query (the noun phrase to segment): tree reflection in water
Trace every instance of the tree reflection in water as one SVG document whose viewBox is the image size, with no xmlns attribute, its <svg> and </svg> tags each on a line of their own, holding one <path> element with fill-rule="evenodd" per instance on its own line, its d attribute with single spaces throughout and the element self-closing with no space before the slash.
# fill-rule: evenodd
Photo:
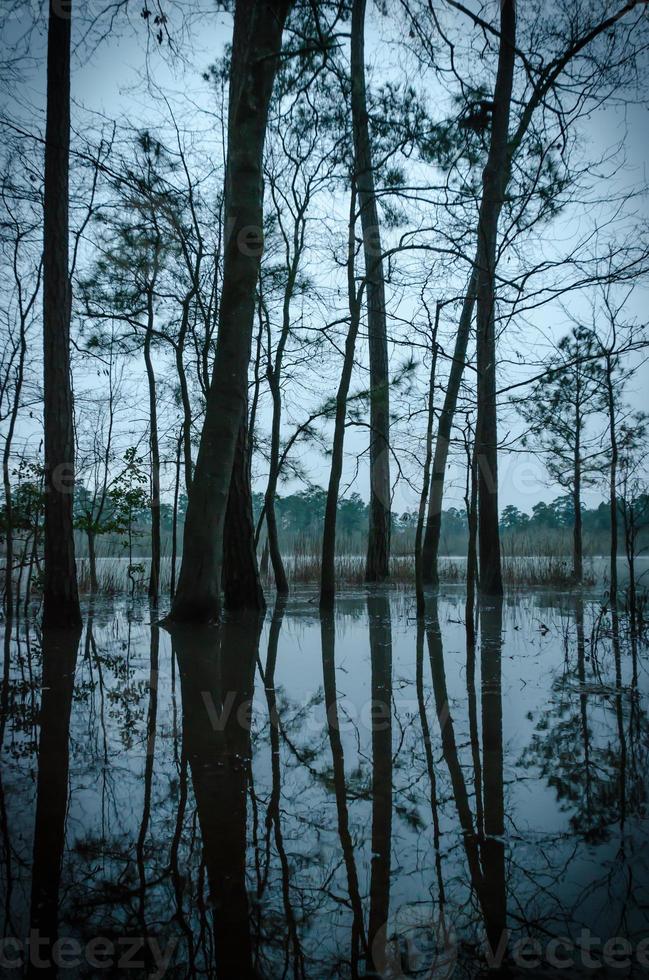
<svg viewBox="0 0 649 980">
<path fill-rule="evenodd" d="M 570 936 L 577 956 L 584 928 L 603 943 L 614 935 L 628 938 L 633 948 L 648 934 L 647 725 L 646 639 L 630 633 L 626 617 L 586 594 L 553 601 L 541 593 L 479 606 L 476 630 L 465 631 L 464 597 L 452 591 L 428 600 L 426 618 L 415 621 L 408 596 L 380 588 L 341 597 L 335 616 L 318 616 L 305 595 L 278 601 L 266 620 L 232 617 L 219 628 L 160 630 L 146 605 L 101 604 L 88 611 L 84 635 L 40 635 L 27 620 L 5 624 L 2 682 L 2 777 L 0 786 L 3 935 L 25 939 L 33 928 L 48 937 L 43 956 L 58 938 L 144 939 L 133 970 L 106 969 L 106 975 L 143 976 L 156 972 L 155 945 L 169 954 L 162 976 L 236 978 L 475 977 L 491 966 L 515 976 L 519 940 Z M 98 971 L 86 962 L 76 975 L 94 977 Z"/>
</svg>

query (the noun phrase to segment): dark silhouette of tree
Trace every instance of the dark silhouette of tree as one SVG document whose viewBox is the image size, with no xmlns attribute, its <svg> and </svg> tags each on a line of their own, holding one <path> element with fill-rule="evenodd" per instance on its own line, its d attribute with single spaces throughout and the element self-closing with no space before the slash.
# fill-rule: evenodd
<svg viewBox="0 0 649 980">
<path fill-rule="evenodd" d="M 206 622 L 219 616 L 224 526 L 237 441 L 246 407 L 247 380 L 262 242 L 263 215 L 262 160 L 269 104 L 278 62 L 284 23 L 290 7 L 289 0 L 267 3 L 256 0 L 240 0 L 236 3 L 229 93 L 228 144 L 224 214 L 226 234 L 218 333 L 213 372 L 206 406 L 204 422 L 188 504 L 184 531 L 183 560 L 170 615 L 176 621 Z M 253 605 L 258 599 L 257 592 L 249 597 Z"/>
<path fill-rule="evenodd" d="M 482 177 L 482 195 L 479 214 L 476 259 L 476 336 L 477 402 L 476 447 L 478 482 L 479 588 L 485 595 L 502 595 L 502 577 L 499 530 L 498 487 L 498 448 L 496 394 L 496 274 L 498 225 L 505 198 L 509 157 L 509 128 L 516 46 L 516 17 L 515 0 L 503 0 L 501 7 L 498 67 L 494 91 L 489 151 Z"/>
<path fill-rule="evenodd" d="M 363 284 L 357 286 L 355 268 L 356 188 L 352 182 L 349 214 L 347 260 L 347 295 L 349 312 L 348 327 L 340 379 L 334 405 L 334 429 L 331 453 L 331 466 L 325 508 L 322 547 L 320 593 L 320 610 L 333 610 L 336 589 L 335 574 L 336 530 L 339 492 L 343 465 L 344 442 L 349 392 L 353 368 L 360 318 Z"/>
<path fill-rule="evenodd" d="M 72 6 L 71 0 L 65 5 L 49 0 L 47 77 L 47 112 L 45 146 L 43 287 L 43 387 L 45 492 L 43 627 L 75 627 L 81 622 L 76 570 L 73 525 L 74 450 L 72 391 L 70 373 L 70 338 L 71 292 L 68 261 L 69 229 L 70 68 L 70 53 Z"/>
<path fill-rule="evenodd" d="M 550 476 L 569 491 L 572 502 L 573 532 L 573 575 L 577 583 L 583 579 L 582 503 L 582 489 L 595 481 L 601 471 L 602 456 L 598 433 L 588 430 L 589 421 L 606 408 L 602 393 L 602 369 L 597 358 L 599 344 L 594 333 L 586 328 L 575 328 L 571 334 L 560 341 L 555 358 L 548 373 L 534 385 L 526 400 L 518 402 L 519 409 L 530 429 L 523 442 L 543 452 Z"/>
<path fill-rule="evenodd" d="M 377 204 L 365 80 L 365 28 L 366 0 L 355 0 L 352 4 L 351 31 L 351 105 L 354 148 L 354 174 L 362 232 L 366 283 L 365 290 L 369 346 L 370 393 L 370 518 L 365 579 L 370 583 L 389 578 L 391 519 L 389 373 L 382 246 Z"/>
</svg>

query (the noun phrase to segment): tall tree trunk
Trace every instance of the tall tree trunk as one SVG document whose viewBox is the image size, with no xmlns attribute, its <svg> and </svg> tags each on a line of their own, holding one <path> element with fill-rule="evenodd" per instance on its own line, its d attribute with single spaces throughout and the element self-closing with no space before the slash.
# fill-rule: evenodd
<svg viewBox="0 0 649 980">
<path fill-rule="evenodd" d="M 616 415 L 615 394 L 613 382 L 613 367 L 612 358 L 610 352 L 606 355 L 605 366 L 607 405 L 609 420 L 610 457 L 610 482 L 609 493 L 610 515 L 610 599 L 613 606 L 617 605 L 618 583 L 617 563 L 618 549 L 618 513 L 617 490 L 617 477 L 618 459 L 619 455 L 616 422 Z"/>
<path fill-rule="evenodd" d="M 254 525 L 248 454 L 247 412 L 245 413 L 238 436 L 225 521 L 223 557 L 223 583 L 225 606 L 228 610 L 246 609 L 264 611 L 266 606 L 258 569 L 254 536 Z"/>
<path fill-rule="evenodd" d="M 432 453 L 432 434 L 434 419 L 434 392 L 438 349 L 437 344 L 437 336 L 441 306 L 438 301 L 432 340 L 432 355 L 428 395 L 428 410 L 422 485 L 420 497 L 415 539 L 415 577 L 417 616 L 422 617 L 425 612 L 425 600 L 423 586 L 425 582 L 422 541 L 424 529 L 424 522 L 430 482 L 430 472 Z"/>
<path fill-rule="evenodd" d="M 365 577 L 367 582 L 384 580 L 389 577 L 391 520 L 389 381 L 389 373 L 385 302 L 385 292 L 379 220 L 376 199 L 367 106 L 364 55 L 364 29 L 366 0 L 353 0 L 351 28 L 351 102 L 354 149 L 354 169 L 363 237 L 367 305 L 370 381 L 370 496 L 368 545 Z"/>
<path fill-rule="evenodd" d="M 89 562 L 90 587 L 91 595 L 95 595 L 98 590 L 97 565 L 96 552 L 96 533 L 92 528 L 88 528 L 87 533 L 87 539 Z"/>
<path fill-rule="evenodd" d="M 477 531 L 477 524 L 478 482 L 476 448 L 474 438 L 472 447 L 468 442 L 467 449 L 467 477 L 469 483 L 466 502 L 468 533 L 465 613 L 465 625 L 467 636 L 467 644 L 475 645 L 475 602 L 476 586 L 478 578 Z"/>
<path fill-rule="evenodd" d="M 184 439 L 184 434 L 182 431 L 177 441 L 175 468 L 175 476 L 173 506 L 172 523 L 172 543 L 170 577 L 170 596 L 172 599 L 175 593 L 176 581 L 177 548 L 178 536 L 178 514 L 180 487 L 181 455 Z"/>
<path fill-rule="evenodd" d="M 265 510 L 269 553 L 273 568 L 277 593 L 282 596 L 288 594 L 288 583 L 279 545 L 275 506 L 279 469 L 282 401 L 281 396 L 281 369 L 283 353 L 288 336 L 289 324 L 289 310 L 285 296 L 283 325 L 274 364 L 271 363 L 269 350 L 268 378 L 273 404 L 269 473 L 265 499 Z"/>
<path fill-rule="evenodd" d="M 186 515 L 182 564 L 170 616 L 177 621 L 207 622 L 220 616 L 220 586 L 224 526 L 236 446 L 245 409 L 256 291 L 263 240 L 263 151 L 269 105 L 281 47 L 283 27 L 291 0 L 240 0 L 236 3 L 230 78 L 230 97 L 225 204 L 226 236 L 219 326 L 214 365 L 199 448 Z"/>
<path fill-rule="evenodd" d="M 502 577 L 499 526 L 496 381 L 495 283 L 498 224 L 507 184 L 509 163 L 508 135 L 515 55 L 516 25 L 515 0 L 503 0 L 501 7 L 501 25 L 498 68 L 496 81 L 489 152 L 482 179 L 483 188 L 478 227 L 476 296 L 477 304 L 477 383 L 478 393 L 477 447 L 479 512 L 478 517 L 480 579 L 481 592 L 490 595 L 502 595 Z"/>
<path fill-rule="evenodd" d="M 355 214 L 356 196 L 352 187 L 350 206 L 348 253 L 347 269 L 350 318 L 344 353 L 343 364 L 335 405 L 335 416 L 331 464 L 325 509 L 322 546 L 320 601 L 320 610 L 332 610 L 335 598 L 335 573 L 336 529 L 338 498 L 342 473 L 347 402 L 353 367 L 356 342 L 358 332 L 360 315 L 360 297 L 356 292 L 354 264 L 355 230 Z"/>
<path fill-rule="evenodd" d="M 475 303 L 475 291 L 477 275 L 475 265 L 468 284 L 460 317 L 453 356 L 450 369 L 444 401 L 438 425 L 432 471 L 431 485 L 422 556 L 423 582 L 430 584 L 437 585 L 439 581 L 438 572 L 438 563 L 444 483 L 452 428 L 460 387 L 465 365 L 469 338 Z"/>
<path fill-rule="evenodd" d="M 183 409 L 182 440 L 185 486 L 186 492 L 189 493 L 192 480 L 191 413 L 191 405 L 184 363 L 184 349 L 189 320 L 189 304 L 193 293 L 184 299 L 182 321 L 175 349 L 175 358 L 180 390 L 181 402 Z"/>
<path fill-rule="evenodd" d="M 576 425 L 573 470 L 573 577 L 576 583 L 581 584 L 583 577 L 582 526 L 581 497 L 581 445 L 580 438 L 581 422 L 578 416 Z"/>
<path fill-rule="evenodd" d="M 81 623 L 73 533 L 74 446 L 69 340 L 70 334 L 71 296 L 68 263 L 69 219 L 70 65 L 71 1 L 63 12 L 59 4 L 50 0 L 48 35 L 46 140 L 45 151 L 43 289 L 45 518 L 44 523 L 44 584 L 43 627 L 75 627 Z"/>
<path fill-rule="evenodd" d="M 149 290 L 147 298 L 148 312 L 147 330 L 143 348 L 147 376 L 149 400 L 149 439 L 151 463 L 150 477 L 151 497 L 150 502 L 151 524 L 151 562 L 148 595 L 155 604 L 158 600 L 160 580 L 161 542 L 160 461 L 157 416 L 157 399 L 155 374 L 151 354 L 151 345 L 153 330 L 153 292 Z"/>
</svg>

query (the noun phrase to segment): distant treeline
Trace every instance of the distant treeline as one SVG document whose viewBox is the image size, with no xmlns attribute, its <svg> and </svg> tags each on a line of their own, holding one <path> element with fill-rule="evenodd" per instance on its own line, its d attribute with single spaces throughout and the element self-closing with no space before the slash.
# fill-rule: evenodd
<svg viewBox="0 0 649 980">
<path fill-rule="evenodd" d="M 504 551 L 510 554 L 550 555 L 560 553 L 570 554 L 574 516 L 571 495 L 563 495 L 547 503 L 542 501 L 534 505 L 530 514 L 510 504 L 502 510 L 500 521 Z M 326 492 L 317 486 L 276 498 L 276 506 L 280 546 L 284 553 L 319 553 L 322 538 Z M 361 555 L 366 548 L 369 523 L 369 506 L 357 492 L 338 501 L 337 536 L 340 553 Z M 581 509 L 585 553 L 592 555 L 609 553 L 610 513 L 608 503 L 602 502 L 597 507 Z M 451 507 L 442 511 L 441 555 L 466 555 L 468 535 L 467 514 L 463 508 Z M 417 515 L 415 509 L 399 513 L 392 511 L 393 551 L 395 555 L 413 554 Z M 147 506 L 137 506 L 132 515 L 134 552 L 147 555 L 150 512 Z M 105 541 L 98 552 L 115 554 L 115 547 L 125 535 L 125 528 L 112 521 L 110 501 L 105 516 Z M 166 546 L 173 532 L 173 507 L 164 501 L 161 506 L 161 522 Z M 263 493 L 253 493 L 253 510 L 256 526 L 260 522 L 264 501 Z M 181 493 L 178 505 L 177 534 L 180 541 L 186 507 L 186 497 Z M 640 513 L 644 516 L 643 524 L 649 526 L 649 495 L 642 495 Z M 83 500 L 85 492 L 82 487 L 79 494 L 78 527 L 83 528 Z M 265 525 L 263 519 L 258 548 L 263 551 L 265 540 Z M 83 537 L 78 543 L 83 550 Z"/>
<path fill-rule="evenodd" d="M 505 554 L 552 555 L 570 553 L 574 514 L 571 495 L 557 496 L 551 503 L 539 502 L 528 513 L 512 505 L 506 506 L 501 513 L 500 526 Z M 124 494 L 110 496 L 106 499 L 101 521 L 94 523 L 94 544 L 98 555 L 117 555 L 128 544 L 129 528 L 133 554 L 149 555 L 150 510 L 146 493 L 129 490 Z M 284 554 L 318 554 L 321 546 L 326 496 L 324 488 L 312 487 L 298 492 L 276 497 L 279 543 Z M 369 506 L 357 492 L 338 501 L 337 535 L 339 552 L 343 554 L 363 554 L 366 548 L 369 523 Z M 42 490 L 36 481 L 23 480 L 15 489 L 12 511 L 13 528 L 31 538 L 42 524 Z M 608 503 L 602 502 L 597 507 L 581 509 L 585 553 L 591 555 L 609 553 L 610 512 Z M 463 508 L 451 507 L 442 511 L 441 555 L 466 555 L 468 536 L 467 515 Z M 413 554 L 417 515 L 415 510 L 392 512 L 393 554 L 398 555 Z M 75 498 L 75 520 L 78 552 L 81 557 L 88 552 L 88 491 L 80 485 Z M 164 552 L 170 555 L 173 530 L 173 506 L 167 502 L 161 502 L 161 526 Z M 263 493 L 253 493 L 253 510 L 256 527 L 260 522 L 259 549 L 263 554 L 266 536 L 262 513 L 264 498 Z M 649 494 L 641 497 L 638 512 L 642 527 L 640 546 L 649 546 Z M 178 502 L 176 536 L 181 543 L 187 497 L 181 494 Z M 3 544 L 6 530 L 6 509 L 3 502 L 0 508 L 0 530 Z M 623 523 L 620 519 L 620 536 L 623 532 Z"/>
</svg>

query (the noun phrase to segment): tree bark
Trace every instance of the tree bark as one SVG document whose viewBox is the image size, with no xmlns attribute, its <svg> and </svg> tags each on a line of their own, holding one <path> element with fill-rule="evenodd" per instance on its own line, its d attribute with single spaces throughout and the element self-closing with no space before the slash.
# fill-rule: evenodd
<svg viewBox="0 0 649 980">
<path fill-rule="evenodd" d="M 441 529 L 441 518 L 445 476 L 452 428 L 462 378 L 464 370 L 472 319 L 475 306 L 476 269 L 475 265 L 469 281 L 460 317 L 453 356 L 443 405 L 438 425 L 432 471 L 430 494 L 422 554 L 422 573 L 424 583 L 437 585 L 439 581 L 438 572 L 438 560 Z"/>
<path fill-rule="evenodd" d="M 160 461 L 157 416 L 157 398 L 155 373 L 151 356 L 151 345 L 153 329 L 153 297 L 151 288 L 147 294 L 148 316 L 147 329 L 144 345 L 144 355 L 148 385 L 149 403 L 149 439 L 151 463 L 151 497 L 150 502 L 151 524 L 151 562 L 148 595 L 155 604 L 158 600 L 160 579 L 161 545 L 160 475 Z"/>
<path fill-rule="evenodd" d="M 87 538 L 89 562 L 90 589 L 91 595 L 95 595 L 98 590 L 98 584 L 96 558 L 96 535 L 94 530 L 88 528 L 87 533 Z"/>
<path fill-rule="evenodd" d="M 370 495 L 368 544 L 365 577 L 368 582 L 385 580 L 389 576 L 391 520 L 389 381 L 389 373 L 385 302 L 385 290 L 380 229 L 376 199 L 367 106 L 364 57 L 364 28 L 366 0 L 353 0 L 351 28 L 351 98 L 355 178 L 363 237 L 366 286 L 370 380 Z"/>
<path fill-rule="evenodd" d="M 73 403 L 70 373 L 70 337 L 71 291 L 68 263 L 69 221 L 70 66 L 71 2 L 62 13 L 58 4 L 50 0 L 48 35 L 46 140 L 45 150 L 43 283 L 44 399 L 44 447 L 45 481 L 43 627 L 75 627 L 81 624 L 73 530 L 74 446 L 73 425 Z"/>
<path fill-rule="evenodd" d="M 503 592 L 499 528 L 496 381 L 495 289 L 498 225 L 508 179 L 509 159 L 508 135 L 515 55 L 516 25 L 515 0 L 503 0 L 501 7 L 501 27 L 498 66 L 495 89 L 489 152 L 482 179 L 483 188 L 478 227 L 476 296 L 477 304 L 477 398 L 478 405 L 477 438 L 478 488 L 479 510 L 478 516 L 480 588 L 484 594 L 500 596 Z"/>
<path fill-rule="evenodd" d="M 296 248 L 289 272 L 284 296 L 282 328 L 273 365 L 271 360 L 270 343 L 270 329 L 267 375 L 273 403 L 269 473 L 265 499 L 265 508 L 269 553 L 275 579 L 276 589 L 279 595 L 288 595 L 288 582 L 279 546 L 275 504 L 279 471 L 282 405 L 281 388 L 281 376 L 283 356 L 290 329 L 290 304 L 297 276 L 299 256 Z"/>
<path fill-rule="evenodd" d="M 581 471 L 580 422 L 578 422 L 576 432 L 573 484 L 573 509 L 574 513 L 573 524 L 573 578 L 577 584 L 581 584 L 583 579 L 582 521 L 581 506 Z"/>
<path fill-rule="evenodd" d="M 610 455 L 610 482 L 609 493 L 610 515 L 610 599 L 613 606 L 617 606 L 618 582 L 617 566 L 618 546 L 618 513 L 617 490 L 618 445 L 616 419 L 615 393 L 613 383 L 613 365 L 611 355 L 608 351 L 605 361 L 605 367 L 607 406 L 609 421 Z"/>
<path fill-rule="evenodd" d="M 181 327 L 175 347 L 175 354 L 176 368 L 178 376 L 181 400 L 183 411 L 182 440 L 185 486 L 186 492 L 189 493 L 192 480 L 192 462 L 191 429 L 192 413 L 186 374 L 184 364 L 184 349 L 189 320 L 189 303 L 192 296 L 187 296 L 183 305 L 183 309 Z"/>
<path fill-rule="evenodd" d="M 172 600 L 175 593 L 176 583 L 176 573 L 178 530 L 178 514 L 180 487 L 181 456 L 184 437 L 184 431 L 178 436 L 176 452 L 174 492 L 173 504 L 172 525 L 172 543 L 170 577 L 170 596 Z"/>
<path fill-rule="evenodd" d="M 360 298 L 356 293 L 354 266 L 355 224 L 355 214 L 356 196 L 352 188 L 350 209 L 347 275 L 350 316 L 349 327 L 345 344 L 343 364 L 338 390 L 336 395 L 334 428 L 331 465 L 325 508 L 322 549 L 320 598 L 320 610 L 332 610 L 335 598 L 335 565 L 337 509 L 340 484 L 342 472 L 347 401 L 354 361 L 355 349 L 360 317 Z"/>
<path fill-rule="evenodd" d="M 465 617 L 465 625 L 467 636 L 467 643 L 471 646 L 475 646 L 475 600 L 476 586 L 478 577 L 477 572 L 478 559 L 477 550 L 477 520 L 478 482 L 476 448 L 474 438 L 473 445 L 467 444 L 467 476 L 468 482 L 466 503 L 468 531 L 466 586 Z"/>
<path fill-rule="evenodd" d="M 434 394 L 437 359 L 437 335 L 441 305 L 437 303 L 435 323 L 432 339 L 432 359 L 429 379 L 428 402 L 428 411 L 422 486 L 420 497 L 415 539 L 415 576 L 417 616 L 422 618 L 425 613 L 425 600 L 423 587 L 425 580 L 424 574 L 422 541 L 424 528 L 424 522 L 430 482 L 430 473 L 432 453 L 432 434 L 434 418 Z"/>
<path fill-rule="evenodd" d="M 223 584 L 225 608 L 230 611 L 245 609 L 263 611 L 267 608 L 260 580 L 255 547 L 250 474 L 248 463 L 248 433 L 246 412 L 238 436 L 227 507 L 224 530 L 223 569 Z"/>
<path fill-rule="evenodd" d="M 283 26 L 290 7 L 290 0 L 239 0 L 236 4 L 230 77 L 230 104 L 228 126 L 228 150 L 225 195 L 226 235 L 219 327 L 213 371 L 206 407 L 205 419 L 189 498 L 184 533 L 183 558 L 170 618 L 177 621 L 208 622 L 220 615 L 220 584 L 223 549 L 223 532 L 236 446 L 245 408 L 256 291 L 262 247 L 263 207 L 263 151 L 269 105 L 281 47 Z"/>
</svg>

